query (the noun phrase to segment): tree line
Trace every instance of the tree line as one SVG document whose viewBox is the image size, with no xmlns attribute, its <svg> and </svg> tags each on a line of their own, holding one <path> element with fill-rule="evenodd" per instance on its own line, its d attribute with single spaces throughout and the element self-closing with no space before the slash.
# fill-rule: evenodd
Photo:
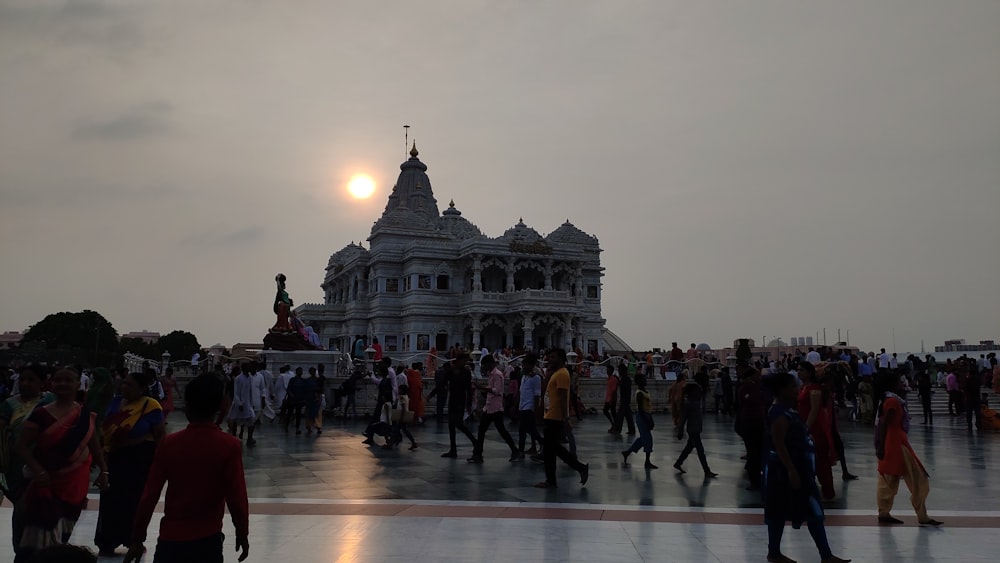
<svg viewBox="0 0 1000 563">
<path fill-rule="evenodd" d="M 190 359 L 194 353 L 201 351 L 201 347 L 196 336 L 189 331 L 175 330 L 161 336 L 156 342 L 148 343 L 138 338 L 121 337 L 111 323 L 99 313 L 91 310 L 85 310 L 80 312 L 62 312 L 50 314 L 29 328 L 17 348 L 0 352 L 0 358 L 8 363 L 15 361 L 29 362 L 40 361 L 110 366 L 119 364 L 122 355 L 129 352 L 149 359 L 159 359 L 165 351 L 169 351 L 173 361 Z"/>
</svg>

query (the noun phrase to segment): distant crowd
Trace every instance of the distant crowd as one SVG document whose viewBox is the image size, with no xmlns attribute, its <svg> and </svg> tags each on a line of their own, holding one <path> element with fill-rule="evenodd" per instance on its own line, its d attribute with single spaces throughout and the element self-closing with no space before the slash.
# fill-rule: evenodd
<svg viewBox="0 0 1000 563">
<path fill-rule="evenodd" d="M 763 493 L 771 561 L 789 561 L 779 551 L 784 523 L 806 523 L 824 561 L 836 562 L 822 528 L 822 505 L 836 499 L 832 468 L 839 464 L 843 481 L 859 478 L 849 471 L 839 427 L 846 419 L 874 426 L 877 464 L 879 525 L 901 524 L 890 512 L 900 480 L 908 486 L 919 525 L 938 526 L 923 505 L 929 491 L 927 474 L 907 439 L 911 421 L 908 400 L 916 392 L 926 425 L 933 425 L 931 394 L 944 390 L 952 416 L 964 415 L 970 430 L 1000 431 L 1000 416 L 989 407 L 984 389 L 1000 390 L 1000 372 L 995 355 L 936 362 L 932 356 L 899 359 L 893 354 L 818 347 L 772 359 L 751 357 L 726 365 L 694 347 L 682 351 L 675 342 L 660 362 L 651 352 L 615 358 L 565 351 L 481 350 L 473 355 L 457 344 L 441 355 L 431 348 L 424 362 L 396 365 L 377 344 L 359 338 L 352 348 L 353 359 L 346 374 L 338 365 L 336 383 L 325 375 L 325 366 L 280 366 L 274 374 L 260 361 L 226 362 L 207 367 L 183 388 L 186 429 L 168 434 L 167 421 L 182 390 L 170 368 L 160 374 L 146 366 L 136 371 L 32 365 L 0 370 L 0 488 L 13 507 L 12 528 L 14 561 L 93 561 L 93 553 L 68 545 L 92 485 L 101 492 L 95 541 L 99 553 L 135 561 L 145 552 L 146 528 L 165 485 L 168 512 L 161 522 L 154 561 L 222 561 L 222 516 L 228 505 L 237 530 L 236 544 L 243 560 L 248 552 L 248 507 L 240 443 L 254 448 L 259 427 L 270 420 L 289 433 L 321 436 L 325 415 L 359 419 L 357 392 L 374 387 L 375 400 L 362 433 L 365 444 L 392 450 L 405 443 L 418 450 L 417 428 L 433 417 L 448 428 L 449 446 L 441 458 L 457 458 L 460 434 L 472 448 L 467 463 L 484 464 L 491 428 L 510 451 L 509 463 L 532 459 L 543 464 L 538 488 L 557 488 L 559 459 L 588 484 L 591 467 L 579 459 L 573 425 L 594 411 L 604 414 L 610 435 L 629 434 L 620 466 L 629 468 L 632 455 L 644 453 L 643 470 L 659 469 L 652 459 L 657 413 L 668 409 L 673 425 L 669 434 L 685 442 L 672 467 L 683 474 L 688 456 L 695 453 L 706 479 L 714 478 L 702 441 L 705 413 L 731 418 L 745 446 L 745 486 Z M 579 394 L 580 382 L 596 364 L 607 374 L 603 405 L 585 405 Z M 654 405 L 649 382 L 663 378 L 672 373 L 667 405 Z"/>
</svg>

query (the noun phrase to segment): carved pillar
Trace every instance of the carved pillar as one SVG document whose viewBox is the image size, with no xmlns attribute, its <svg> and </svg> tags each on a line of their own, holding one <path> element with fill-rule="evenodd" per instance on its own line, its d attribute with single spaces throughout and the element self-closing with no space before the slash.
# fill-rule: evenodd
<svg viewBox="0 0 1000 563">
<path fill-rule="evenodd" d="M 578 266 L 575 271 L 575 297 L 580 300 L 583 296 L 583 287 L 582 268 Z"/>
<path fill-rule="evenodd" d="M 472 324 L 471 322 L 472 334 L 472 348 L 475 350 L 481 348 L 480 344 L 481 326 L 481 320 L 482 316 L 479 314 L 471 315 Z"/>
<path fill-rule="evenodd" d="M 573 351 L 573 341 L 575 336 L 574 323 L 574 319 L 572 315 L 568 315 L 565 317 L 564 336 L 564 348 L 568 351 Z"/>
<path fill-rule="evenodd" d="M 534 323 L 532 319 L 532 314 L 525 313 L 522 317 L 523 322 L 522 329 L 524 333 L 524 345 L 526 350 L 531 350 L 534 348 L 533 337 Z"/>
<path fill-rule="evenodd" d="M 506 319 L 504 328 L 505 330 L 505 335 L 504 348 L 511 348 L 513 345 L 513 334 L 516 324 L 514 320 L 508 318 Z"/>
<path fill-rule="evenodd" d="M 476 255 L 473 261 L 473 286 L 472 288 L 473 292 L 482 292 L 482 264 L 480 256 Z"/>
<path fill-rule="evenodd" d="M 507 264 L 507 269 L 506 292 L 510 293 L 515 291 L 515 284 L 514 280 L 515 268 L 515 259 L 511 258 Z"/>
<path fill-rule="evenodd" d="M 552 264 L 552 260 L 546 260 L 544 274 L 545 278 L 544 285 L 544 289 L 550 291 L 553 289 L 552 283 L 553 271 Z"/>
</svg>

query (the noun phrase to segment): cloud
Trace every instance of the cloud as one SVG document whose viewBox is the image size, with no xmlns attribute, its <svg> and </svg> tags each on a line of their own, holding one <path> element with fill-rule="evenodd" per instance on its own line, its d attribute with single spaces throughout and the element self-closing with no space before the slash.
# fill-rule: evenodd
<svg viewBox="0 0 1000 563">
<path fill-rule="evenodd" d="M 112 202 L 119 202 L 133 205 L 143 202 L 162 200 L 183 193 L 177 186 L 166 184 L 158 184 L 142 186 L 64 180 L 54 184 L 41 185 L 33 183 L 0 190 L 0 201 L 4 206 L 17 207 L 28 207 L 40 205 L 52 208 L 59 207 L 84 208 L 103 207 Z"/>
<path fill-rule="evenodd" d="M 234 247 L 247 246 L 257 242 L 263 237 L 267 229 L 262 225 L 255 225 L 226 232 L 214 231 L 209 231 L 190 235 L 183 238 L 179 241 L 179 245 L 186 248 L 196 247 L 200 248 L 209 247 Z"/>
<path fill-rule="evenodd" d="M 96 118 L 86 118 L 80 121 L 71 133 L 71 139 L 78 140 L 134 141 L 168 134 L 170 127 L 169 116 L 173 111 L 173 107 L 170 103 L 160 100 L 156 100 L 127 109 L 120 115 L 100 119 Z"/>
<path fill-rule="evenodd" d="M 81 47 L 119 63 L 130 61 L 146 43 L 146 37 L 141 23 L 151 7 L 144 3 L 100 2 L 85 0 L 73 0 L 64 3 L 46 2 L 0 2 L 0 31 L 7 37 L 18 37 L 29 43 L 34 39 L 70 47 Z"/>
</svg>

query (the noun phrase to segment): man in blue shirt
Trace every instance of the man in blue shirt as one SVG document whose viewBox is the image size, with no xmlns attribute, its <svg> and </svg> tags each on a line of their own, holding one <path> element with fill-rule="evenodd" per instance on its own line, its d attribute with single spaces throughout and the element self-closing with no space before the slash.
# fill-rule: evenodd
<svg viewBox="0 0 1000 563">
<path fill-rule="evenodd" d="M 537 444 L 542 443 L 542 438 L 537 429 L 536 414 L 541 404 L 541 376 L 536 372 L 537 356 L 529 353 L 522 362 L 522 374 L 519 389 L 519 450 L 522 454 L 537 455 Z M 525 453 L 525 445 L 528 434 L 532 439 L 532 448 Z"/>
</svg>

